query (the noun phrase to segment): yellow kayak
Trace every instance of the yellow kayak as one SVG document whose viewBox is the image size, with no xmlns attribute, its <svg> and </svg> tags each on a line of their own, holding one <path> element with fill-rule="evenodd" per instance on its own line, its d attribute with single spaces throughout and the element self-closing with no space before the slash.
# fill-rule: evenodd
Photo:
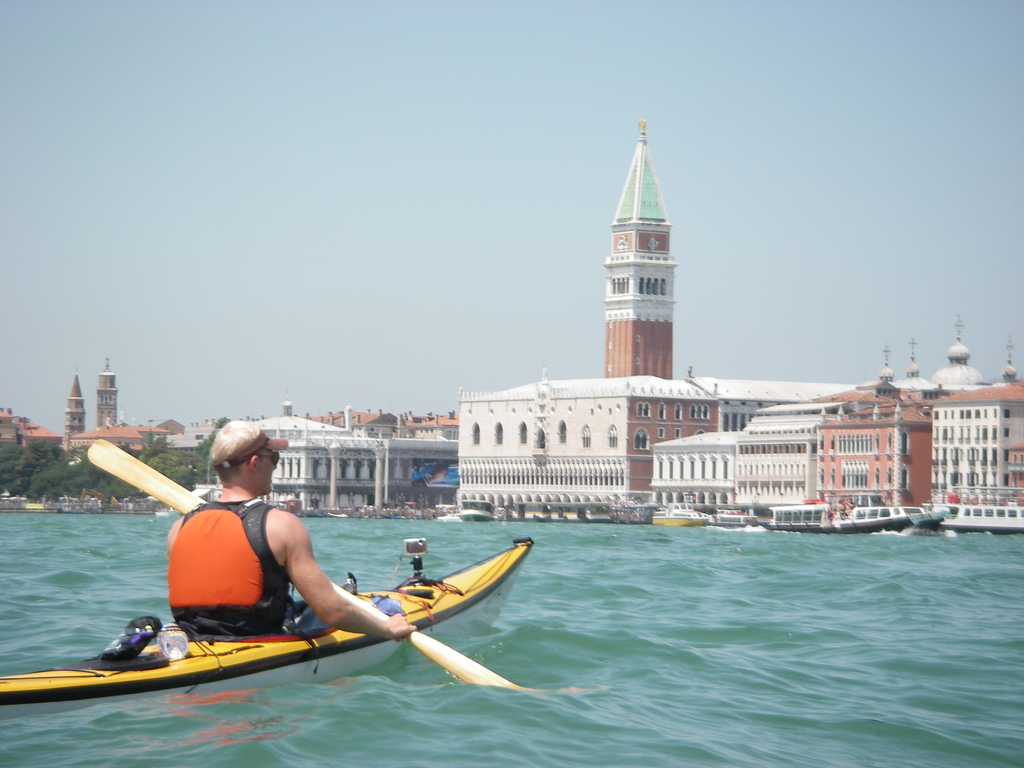
<svg viewBox="0 0 1024 768">
<path fill-rule="evenodd" d="M 43 671 L 0 677 L 0 719 L 58 712 L 121 699 L 175 692 L 216 691 L 310 682 L 328 682 L 381 663 L 398 650 L 401 644 L 369 635 L 334 630 L 306 639 L 291 635 L 210 642 L 189 642 L 187 657 L 173 661 L 162 655 L 153 642 L 135 658 L 125 661 L 107 661 L 97 658 Z M 426 635 L 438 630 L 472 631 L 492 624 L 511 589 L 513 578 L 533 544 L 529 538 L 516 540 L 510 549 L 436 581 L 414 577 L 392 590 L 379 590 L 357 595 L 365 600 L 380 596 L 398 601 L 410 622 Z"/>
</svg>

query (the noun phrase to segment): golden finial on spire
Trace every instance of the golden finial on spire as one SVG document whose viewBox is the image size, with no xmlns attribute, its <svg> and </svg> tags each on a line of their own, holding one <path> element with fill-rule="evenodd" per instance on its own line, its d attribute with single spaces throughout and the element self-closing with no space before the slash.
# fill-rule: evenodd
<svg viewBox="0 0 1024 768">
<path fill-rule="evenodd" d="M 645 134 L 645 131 L 646 121 L 642 118 L 638 120 L 639 130 L 641 134 Z"/>
</svg>

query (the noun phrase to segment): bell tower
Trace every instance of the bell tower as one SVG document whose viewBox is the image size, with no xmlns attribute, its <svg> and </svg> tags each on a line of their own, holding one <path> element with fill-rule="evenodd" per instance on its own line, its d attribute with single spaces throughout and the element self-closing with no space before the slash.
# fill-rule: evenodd
<svg viewBox="0 0 1024 768">
<path fill-rule="evenodd" d="M 66 452 L 70 446 L 70 438 L 74 435 L 85 431 L 86 412 L 84 399 L 82 395 L 77 371 L 68 397 L 65 413 L 64 442 L 63 447 Z"/>
<path fill-rule="evenodd" d="M 109 359 L 107 359 L 104 371 L 99 376 L 97 391 L 97 409 L 96 424 L 97 428 L 117 426 L 117 390 L 115 382 L 115 374 L 109 370 Z"/>
<path fill-rule="evenodd" d="M 675 262 L 670 253 L 670 228 L 647 143 L 645 120 L 640 120 L 638 142 L 611 228 L 610 252 L 604 263 L 606 272 L 605 311 L 605 377 L 651 375 L 667 379 L 672 379 L 672 365 Z"/>
</svg>

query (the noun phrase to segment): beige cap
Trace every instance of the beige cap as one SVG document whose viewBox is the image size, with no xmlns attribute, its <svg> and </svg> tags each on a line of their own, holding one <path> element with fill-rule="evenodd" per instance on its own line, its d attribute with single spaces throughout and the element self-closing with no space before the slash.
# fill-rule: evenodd
<svg viewBox="0 0 1024 768">
<path fill-rule="evenodd" d="M 270 439 L 253 421 L 230 421 L 222 427 L 215 438 L 210 453 L 210 459 L 214 469 L 224 469 L 241 464 L 262 450 L 279 451 L 288 447 L 288 440 L 280 438 Z"/>
</svg>

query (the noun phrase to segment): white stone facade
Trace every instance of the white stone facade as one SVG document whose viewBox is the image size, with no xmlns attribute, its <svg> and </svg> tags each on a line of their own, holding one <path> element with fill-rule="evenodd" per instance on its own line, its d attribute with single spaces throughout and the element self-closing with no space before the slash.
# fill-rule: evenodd
<svg viewBox="0 0 1024 768">
<path fill-rule="evenodd" d="M 837 410 L 841 405 L 833 403 L 825 405 L 818 403 L 774 406 L 761 410 L 738 436 L 735 477 L 735 505 L 745 508 L 759 508 L 769 505 L 798 504 L 808 499 L 816 498 L 818 493 L 818 461 L 819 428 L 828 412 Z"/>
<path fill-rule="evenodd" d="M 949 492 L 1004 488 L 1010 485 L 1009 449 L 1024 442 L 1024 381 L 978 389 L 968 392 L 957 392 L 933 403 L 932 424 L 932 491 L 939 495 Z"/>
<path fill-rule="evenodd" d="M 720 507 L 735 505 L 734 475 L 736 464 L 736 451 L 740 432 L 710 432 L 657 444 L 654 448 L 654 476 L 651 483 L 652 501 L 661 504 L 683 502 Z"/>
<path fill-rule="evenodd" d="M 686 382 L 641 376 L 633 377 L 540 382 L 499 392 L 483 393 L 460 392 L 459 440 L 460 500 L 484 500 L 515 511 L 528 504 L 647 501 L 656 442 L 714 427 L 714 402 L 703 391 Z"/>
<path fill-rule="evenodd" d="M 273 475 L 273 490 L 270 498 L 277 503 L 298 498 L 302 509 L 357 508 L 369 505 L 396 506 L 411 502 L 423 508 L 453 503 L 457 487 L 457 482 L 446 483 L 443 477 L 419 477 L 430 467 L 458 466 L 458 445 L 455 441 L 437 440 L 393 439 L 378 440 L 353 436 L 350 430 L 317 421 L 285 415 L 256 422 L 271 438 L 280 437 L 288 439 L 289 446 L 282 454 Z M 381 467 L 388 470 L 381 475 Z"/>
</svg>

